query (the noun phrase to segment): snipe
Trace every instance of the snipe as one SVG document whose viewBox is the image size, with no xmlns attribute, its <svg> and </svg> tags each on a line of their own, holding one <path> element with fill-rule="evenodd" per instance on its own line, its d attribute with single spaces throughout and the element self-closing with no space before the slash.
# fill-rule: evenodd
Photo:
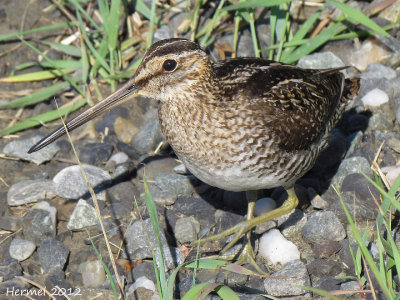
<svg viewBox="0 0 400 300">
<path fill-rule="evenodd" d="M 242 263 L 247 261 L 255 265 L 253 249 L 250 243 L 250 231 L 256 225 L 289 212 L 297 206 L 298 200 L 293 187 L 295 182 L 312 167 L 318 154 L 326 147 L 331 129 L 335 126 L 347 103 L 358 91 L 358 79 L 348 80 L 337 69 L 315 70 L 304 69 L 268 60 L 252 58 L 241 58 L 212 63 L 206 53 L 195 43 L 185 39 L 167 39 L 155 43 L 148 50 L 134 76 L 119 90 L 67 123 L 68 130 L 72 130 L 124 101 L 134 93 L 159 100 L 159 118 L 163 134 L 179 158 L 196 177 L 209 184 L 230 191 L 247 191 L 248 205 L 247 220 L 222 233 L 204 240 L 214 240 L 235 233 L 235 237 L 223 250 L 230 248 L 246 232 L 247 242 L 238 260 Z M 253 218 L 253 211 L 256 198 L 256 190 L 284 186 L 289 196 L 282 206 L 266 214 Z M 65 133 L 64 127 L 60 127 L 29 150 L 33 152 L 44 147 Z"/>
</svg>

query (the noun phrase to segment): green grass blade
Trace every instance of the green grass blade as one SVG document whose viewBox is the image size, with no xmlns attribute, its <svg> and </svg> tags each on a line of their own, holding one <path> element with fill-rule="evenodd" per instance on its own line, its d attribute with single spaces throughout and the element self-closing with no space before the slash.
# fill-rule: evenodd
<svg viewBox="0 0 400 300">
<path fill-rule="evenodd" d="M 51 62 L 45 61 L 40 62 L 38 63 L 41 67 L 46 68 L 65 69 L 73 69 L 71 68 L 77 69 L 81 67 L 81 62 L 78 60 L 52 60 Z"/>
<path fill-rule="evenodd" d="M 151 11 L 143 1 L 144 0 L 138 0 L 136 1 L 135 2 L 135 10 L 149 20 L 151 19 L 152 15 Z M 158 23 L 159 21 L 157 17 L 155 17 L 155 21 Z"/>
<path fill-rule="evenodd" d="M 119 26 L 119 22 L 122 11 L 121 10 L 121 0 L 112 0 L 111 3 L 110 12 L 107 19 L 108 24 L 107 28 L 108 30 L 107 32 L 108 44 L 110 51 L 110 52 L 115 50 L 117 46 L 118 38 Z"/>
<path fill-rule="evenodd" d="M 48 31 L 60 29 L 72 26 L 75 25 L 71 22 L 65 22 L 67 23 L 62 23 L 51 25 L 41 27 L 28 30 L 20 32 L 6 34 L 0 35 L 0 42 L 10 39 L 15 39 L 29 34 L 42 32 L 44 31 Z"/>
<path fill-rule="evenodd" d="M 2 104 L 0 105 L 0 109 L 13 108 L 14 108 L 31 105 L 38 103 L 44 100 L 46 100 L 53 96 L 60 91 L 68 87 L 70 83 L 66 82 L 62 82 L 49 87 L 45 88 L 42 89 L 37 92 L 21 97 L 12 101 L 8 103 Z"/>
<path fill-rule="evenodd" d="M 114 295 L 114 299 L 117 300 L 119 299 L 118 294 L 118 292 L 113 278 L 109 269 L 105 263 L 100 253 L 96 247 L 92 239 L 89 234 L 89 239 L 91 243 L 93 249 L 94 249 L 98 259 L 101 263 L 106 273 L 113 291 Z"/>
<path fill-rule="evenodd" d="M 249 9 L 253 8 L 255 9 L 261 7 L 271 7 L 280 5 L 286 3 L 293 1 L 291 0 L 271 0 L 267 1 L 263 0 L 248 0 L 250 1 L 241 2 L 237 4 L 226 6 L 228 7 L 223 8 L 224 11 L 229 11 L 243 9 Z"/>
<path fill-rule="evenodd" d="M 146 180 L 145 175 L 143 175 L 145 194 L 145 198 L 146 206 L 148 210 L 150 217 L 155 236 L 157 240 L 158 246 L 158 252 L 159 258 L 158 256 L 159 267 L 160 273 L 159 271 L 161 289 L 160 294 L 161 298 L 165 294 L 166 288 L 166 278 L 164 260 L 162 250 L 162 245 L 160 235 L 160 230 L 157 211 L 156 207 L 149 189 Z"/>
<path fill-rule="evenodd" d="M 6 82 L 10 83 L 25 82 L 40 81 L 49 79 L 53 79 L 57 77 L 60 77 L 66 74 L 74 72 L 77 68 L 71 68 L 73 69 L 68 68 L 70 69 L 58 69 L 42 71 L 35 72 L 22 74 L 6 77 L 0 78 L 0 82 Z"/>
<path fill-rule="evenodd" d="M 240 299 L 236 294 L 230 287 L 226 286 L 220 286 L 216 288 L 215 289 L 215 290 L 217 293 L 222 299 L 223 300 L 240 300 Z"/>
<path fill-rule="evenodd" d="M 68 1 L 72 2 L 80 13 L 80 14 L 84 15 L 86 19 L 90 21 L 91 24 L 95 27 L 97 31 L 101 31 L 102 29 L 90 16 L 82 6 L 75 0 L 70 0 Z"/>
<path fill-rule="evenodd" d="M 323 31 L 315 37 L 311 39 L 306 43 L 296 49 L 289 57 L 282 61 L 286 63 L 294 63 L 302 57 L 306 55 L 307 55 L 313 51 L 318 48 L 329 40 L 339 32 L 344 30 L 346 28 L 340 23 L 336 23 L 331 27 Z M 340 29 L 341 25 L 343 27 Z"/>
<path fill-rule="evenodd" d="M 222 266 L 227 265 L 227 263 L 226 261 L 210 259 L 201 259 L 196 262 L 191 262 L 185 265 L 187 266 L 184 267 L 189 268 L 194 268 L 196 267 L 200 269 L 211 269 L 215 270 L 221 267 Z"/>
<path fill-rule="evenodd" d="M 154 28 L 156 20 L 156 6 L 157 0 L 152 0 L 151 4 L 151 8 L 150 21 L 149 30 L 146 43 L 146 48 L 149 48 L 153 42 Z"/>
<path fill-rule="evenodd" d="M 81 99 L 83 100 L 78 101 L 73 104 L 67 106 L 60 109 L 60 113 L 56 110 L 38 115 L 17 123 L 13 126 L 0 131 L 0 136 L 2 136 L 17 132 L 29 128 L 31 128 L 44 123 L 59 119 L 60 114 L 64 116 L 73 112 L 77 110 L 86 104 L 86 99 Z"/>
<path fill-rule="evenodd" d="M 387 32 L 382 29 L 382 28 L 369 18 L 360 11 L 345 4 L 334 0 L 326 0 L 326 2 L 334 6 L 341 11 L 353 19 L 374 31 L 375 32 L 384 36 L 390 36 Z"/>
<path fill-rule="evenodd" d="M 294 42 L 303 40 L 304 38 L 314 25 L 315 23 L 318 19 L 322 12 L 322 8 L 320 10 L 316 12 L 307 19 L 301 26 L 297 31 L 293 38 L 290 42 Z M 296 48 L 292 47 L 288 47 L 286 44 L 288 43 L 284 43 L 283 48 L 284 46 L 285 50 L 282 54 L 281 59 L 283 61 L 285 61 L 293 51 Z"/>
<path fill-rule="evenodd" d="M 87 36 L 84 24 L 82 19 L 79 13 L 77 11 L 77 18 L 80 29 L 80 31 L 82 34 L 86 44 L 90 51 L 96 59 L 99 64 L 109 73 L 110 73 L 110 68 L 105 59 L 104 60 L 105 54 L 104 56 L 99 53 L 95 48 Z M 107 42 L 104 38 L 102 42 L 103 43 L 107 44 Z M 107 51 L 107 47 L 105 50 Z"/>
<path fill-rule="evenodd" d="M 373 257 L 372 259 L 371 255 L 363 242 L 363 240 L 359 234 L 359 233 L 346 206 L 340 194 L 338 193 L 340 201 L 345 212 L 348 221 L 354 236 L 369 266 L 372 271 L 386 298 L 387 299 L 394 299 L 387 286 L 385 280 L 384 280 L 379 276 L 380 274 L 378 269 L 374 262 Z"/>
<path fill-rule="evenodd" d="M 194 286 L 186 293 L 182 299 L 183 300 L 188 300 L 199 299 L 201 294 L 203 296 L 205 296 L 202 299 L 207 295 L 202 294 L 202 291 L 207 288 L 212 287 L 214 288 L 210 291 L 210 292 L 215 289 L 218 285 L 218 284 L 213 283 L 209 282 L 205 282 Z"/>
<path fill-rule="evenodd" d="M 57 43 L 48 41 L 40 41 L 44 44 L 45 44 L 58 51 L 74 57 L 81 57 L 81 50 L 77 47 L 73 45 L 65 45 L 61 43 Z"/>
</svg>

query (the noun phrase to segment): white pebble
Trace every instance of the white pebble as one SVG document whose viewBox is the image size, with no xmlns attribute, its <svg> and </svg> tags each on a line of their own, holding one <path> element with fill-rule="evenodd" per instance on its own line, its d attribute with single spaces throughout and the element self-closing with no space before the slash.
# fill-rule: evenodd
<svg viewBox="0 0 400 300">
<path fill-rule="evenodd" d="M 389 98 L 387 94 L 383 91 L 377 88 L 375 88 L 367 93 L 361 100 L 363 102 L 364 106 L 377 107 L 389 101 Z"/>
<path fill-rule="evenodd" d="M 272 229 L 262 235 L 259 241 L 259 255 L 266 259 L 274 265 L 279 264 L 283 265 L 291 261 L 295 260 L 300 259 L 300 253 L 296 246 L 292 242 L 285 239 L 278 229 Z"/>
<path fill-rule="evenodd" d="M 150 280 L 145 276 L 141 276 L 130 286 L 127 293 L 128 295 L 134 292 L 134 291 L 140 287 L 142 287 L 152 291 L 155 292 L 155 286 L 154 282 Z"/>
<path fill-rule="evenodd" d="M 254 216 L 259 216 L 268 212 L 271 211 L 276 208 L 276 204 L 275 200 L 269 197 L 264 197 L 266 198 L 262 198 L 256 201 L 254 209 Z"/>
</svg>

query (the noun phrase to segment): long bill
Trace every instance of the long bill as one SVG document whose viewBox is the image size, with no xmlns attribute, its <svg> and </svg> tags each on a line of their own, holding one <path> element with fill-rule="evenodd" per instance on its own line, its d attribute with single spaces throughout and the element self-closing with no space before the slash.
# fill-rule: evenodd
<svg viewBox="0 0 400 300">
<path fill-rule="evenodd" d="M 65 125 L 60 127 L 42 139 L 28 150 L 28 153 L 32 153 L 37 151 L 43 148 L 51 143 L 66 133 L 66 127 L 69 132 L 76 128 L 91 120 L 99 115 L 124 102 L 130 98 L 128 97 L 138 93 L 138 87 L 134 84 L 134 79 L 130 79 L 125 85 L 105 99 L 88 109 L 84 112 L 66 123 Z"/>
</svg>

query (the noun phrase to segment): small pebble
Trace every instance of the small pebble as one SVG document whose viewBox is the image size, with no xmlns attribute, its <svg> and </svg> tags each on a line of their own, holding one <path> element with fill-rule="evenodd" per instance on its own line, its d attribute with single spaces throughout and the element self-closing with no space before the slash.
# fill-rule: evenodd
<svg viewBox="0 0 400 300">
<path fill-rule="evenodd" d="M 140 129 L 138 133 L 134 135 L 131 141 L 131 145 L 135 150 L 139 156 L 147 154 L 155 150 L 160 143 L 164 140 L 159 124 L 157 117 L 144 124 Z"/>
<path fill-rule="evenodd" d="M 343 181 L 347 175 L 355 173 L 363 173 L 367 175 L 372 175 L 372 173 L 369 162 L 368 161 L 365 157 L 359 156 L 352 156 L 354 157 L 347 158 L 342 161 L 335 175 L 332 179 L 332 183 L 340 188 L 342 184 Z"/>
<path fill-rule="evenodd" d="M 16 216 L 1 216 L 0 219 L 0 229 L 1 229 L 14 232 L 20 229 L 21 228 L 23 223 L 21 218 Z"/>
<path fill-rule="evenodd" d="M 192 242 L 197 239 L 198 235 L 200 231 L 200 223 L 192 216 L 188 217 L 180 218 L 176 222 L 174 230 L 174 235 L 178 242 L 182 243 Z"/>
<path fill-rule="evenodd" d="M 79 157 L 79 158 L 81 162 L 86 164 L 98 166 L 102 166 L 109 158 L 110 157 L 113 150 L 113 145 L 108 143 L 88 143 L 80 150 Z"/>
<path fill-rule="evenodd" d="M 175 268 L 184 262 L 185 258 L 183 252 L 179 249 L 175 247 L 164 246 L 162 249 L 163 253 L 164 261 L 165 271 L 171 270 Z M 155 250 L 156 256 L 156 262 L 158 266 L 159 266 L 158 247 L 155 247 L 154 252 Z"/>
<path fill-rule="evenodd" d="M 170 173 L 160 173 L 156 176 L 155 181 L 155 183 L 161 190 L 173 192 L 177 195 L 184 195 L 189 196 L 193 193 L 194 189 L 189 178 L 186 176 Z"/>
<path fill-rule="evenodd" d="M 135 260 L 148 258 L 152 258 L 152 249 L 148 241 L 148 237 L 150 239 L 152 246 L 157 245 L 157 241 L 151 222 L 150 218 L 146 218 L 143 222 L 145 228 L 144 229 L 140 220 L 133 222 L 128 228 L 125 233 L 125 235 L 127 242 L 127 250 L 131 257 L 130 258 Z M 161 242 L 163 246 L 169 247 L 164 233 L 161 229 L 160 235 L 161 237 Z"/>
<path fill-rule="evenodd" d="M 155 290 L 155 286 L 154 282 L 149 279 L 145 276 L 144 276 L 137 278 L 134 283 L 130 286 L 127 293 L 128 295 L 133 293 L 135 291 L 140 287 L 145 288 L 154 292 Z"/>
<path fill-rule="evenodd" d="M 352 280 L 354 281 L 348 281 L 344 283 L 341 284 L 340 287 L 341 290 L 360 290 L 360 283 L 358 281 Z M 349 296 L 351 295 L 349 294 L 345 294 Z"/>
<path fill-rule="evenodd" d="M 86 183 L 82 175 L 81 170 L 79 165 L 74 165 L 63 169 L 53 178 L 56 188 L 57 193 L 60 197 L 68 199 L 78 199 L 83 197 L 81 196 L 89 197 L 89 191 Z M 105 195 L 104 186 L 109 185 L 111 181 L 111 177 L 108 173 L 97 167 L 86 165 L 84 165 L 83 168 L 89 181 L 97 196 L 99 200 L 105 200 Z"/>
<path fill-rule="evenodd" d="M 72 213 L 67 225 L 68 230 L 79 230 L 88 227 L 93 226 L 98 224 L 98 219 L 95 208 L 82 199 L 80 199 Z"/>
<path fill-rule="evenodd" d="M 41 242 L 40 247 L 38 251 L 39 260 L 44 271 L 44 273 L 48 273 L 51 270 L 58 268 L 63 269 L 69 255 L 69 251 L 62 242 L 53 238 L 47 238 Z"/>
<path fill-rule="evenodd" d="M 276 204 L 275 200 L 269 197 L 265 197 L 257 200 L 254 207 L 254 216 L 259 216 L 271 211 L 276 208 Z"/>
<path fill-rule="evenodd" d="M 383 91 L 377 88 L 376 88 L 371 91 L 368 92 L 365 96 L 361 98 L 362 103 L 366 106 L 376 107 L 380 106 L 385 103 L 389 102 L 389 96 Z"/>
<path fill-rule="evenodd" d="M 89 261 L 82 264 L 81 269 L 83 284 L 86 287 L 97 287 L 101 286 L 104 282 L 106 278 L 106 276 L 103 265 L 102 264 L 99 260 L 94 260 L 96 261 Z"/>
<path fill-rule="evenodd" d="M 300 258 L 300 253 L 296 246 L 292 242 L 285 239 L 278 229 L 272 229 L 260 236 L 258 254 L 262 257 L 266 259 L 274 265 L 279 264 L 285 264 L 289 262 Z"/>
<path fill-rule="evenodd" d="M 12 258 L 3 259 L 5 258 L 1 259 L 0 260 L 0 282 L 7 281 L 17 276 L 21 276 L 23 271 L 21 266 L 18 261 Z"/>
<path fill-rule="evenodd" d="M 9 250 L 10 256 L 15 259 L 19 261 L 21 261 L 25 260 L 31 256 L 35 250 L 36 249 L 36 245 L 32 242 L 30 241 L 17 238 L 16 238 L 11 241 L 11 242 Z"/>
<path fill-rule="evenodd" d="M 345 229 L 342 224 L 334 213 L 330 211 L 314 211 L 310 216 L 302 231 L 302 235 L 305 240 L 311 243 L 321 243 L 331 241 L 341 241 L 346 237 L 346 233 Z"/>
<path fill-rule="evenodd" d="M 178 173 L 176 174 L 185 175 L 190 174 L 190 172 L 186 167 L 184 164 L 180 164 L 178 165 L 173 168 L 174 172 Z"/>
<path fill-rule="evenodd" d="M 397 166 L 390 166 L 384 167 L 381 169 L 382 171 L 386 176 L 390 184 L 393 184 L 395 180 L 396 180 L 399 175 L 400 177 L 400 164 L 399 166 L 395 165 Z"/>
<path fill-rule="evenodd" d="M 109 159 L 106 164 L 106 168 L 112 164 L 118 165 L 126 162 L 129 161 L 129 158 L 127 154 L 123 152 L 118 152 L 114 154 L 113 154 Z"/>
<path fill-rule="evenodd" d="M 28 214 L 23 217 L 23 229 L 24 237 L 32 241 L 38 246 L 41 242 L 41 241 L 47 238 L 56 236 L 56 208 L 52 207 L 46 202 L 41 202 L 32 207 Z"/>
<path fill-rule="evenodd" d="M 41 200 L 50 199 L 56 196 L 55 187 L 54 183 L 50 180 L 38 179 L 36 180 L 27 180 L 19 182 L 11 186 L 7 194 L 7 199 L 8 205 L 13 206 L 17 206 L 26 204 L 36 202 Z"/>
<path fill-rule="evenodd" d="M 53 143 L 47 146 L 36 152 L 29 154 L 27 153 L 30 148 L 35 144 L 41 140 L 44 136 L 40 134 L 37 134 L 33 136 L 20 137 L 18 140 L 11 141 L 4 147 L 3 152 L 7 155 L 17 157 L 26 160 L 31 161 L 38 165 L 44 162 L 51 160 L 54 156 L 60 149 L 57 143 Z"/>
<path fill-rule="evenodd" d="M 264 278 L 264 284 L 265 292 L 270 295 L 282 297 L 283 296 L 293 296 L 302 295 L 308 292 L 305 290 L 301 289 L 301 286 L 310 286 L 310 281 L 308 273 L 306 267 L 302 261 L 298 260 L 293 260 L 284 265 L 279 271 L 272 273 L 270 278 Z M 275 277 L 281 277 L 279 278 L 273 278 Z"/>
</svg>

